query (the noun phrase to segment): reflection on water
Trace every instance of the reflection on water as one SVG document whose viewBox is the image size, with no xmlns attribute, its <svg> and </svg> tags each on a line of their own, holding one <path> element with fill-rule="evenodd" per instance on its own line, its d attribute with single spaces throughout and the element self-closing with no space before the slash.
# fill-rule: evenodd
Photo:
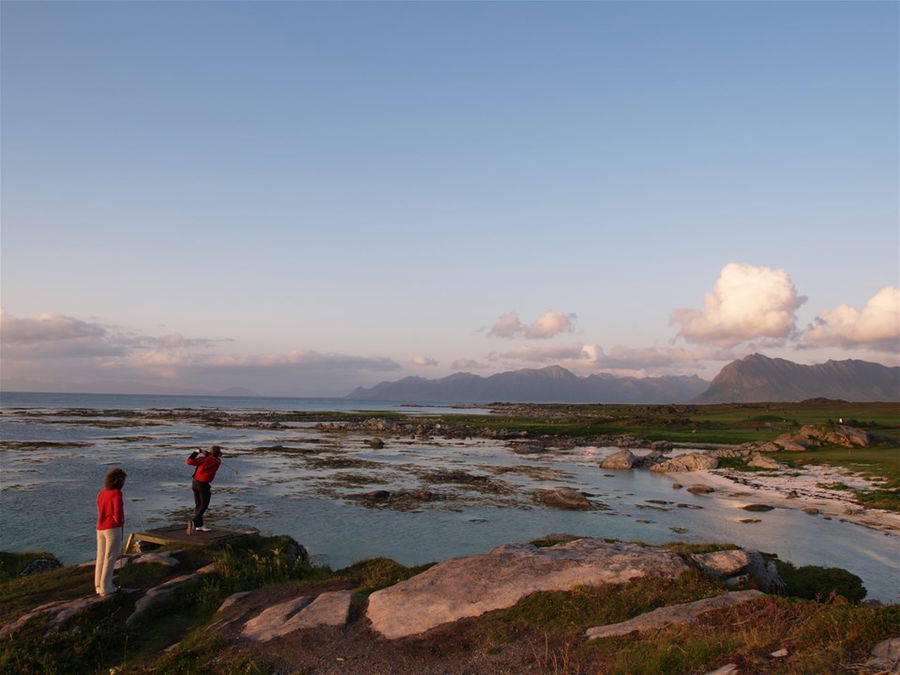
<svg viewBox="0 0 900 675">
<path fill-rule="evenodd" d="M 899 537 L 785 508 L 751 515 L 758 523 L 740 523 L 749 516 L 739 501 L 697 495 L 674 489 L 668 477 L 644 471 L 614 473 L 600 469 L 597 461 L 611 449 L 581 448 L 538 455 L 518 455 L 502 445 L 485 440 L 420 442 L 386 439 L 386 447 L 372 450 L 362 437 L 320 434 L 306 424 L 280 430 L 217 428 L 182 423 L 109 429 L 86 425 L 22 423 L 5 416 L 0 422 L 2 441 L 85 443 L 89 445 L 8 449 L 2 452 L 2 488 L 0 492 L 0 550 L 48 550 L 73 563 L 93 557 L 96 495 L 108 466 L 119 463 L 129 472 L 126 495 L 127 532 L 187 519 L 192 500 L 189 483 L 191 470 L 184 462 L 192 447 L 223 444 L 227 463 L 215 480 L 209 517 L 212 522 L 253 525 L 266 533 L 287 533 L 308 546 L 312 553 L 336 568 L 366 557 L 387 556 L 407 565 L 486 551 L 493 546 L 559 532 L 659 543 L 670 541 L 727 542 L 774 553 L 796 564 L 845 567 L 863 578 L 870 596 L 893 602 L 898 594 L 897 559 Z M 532 498 L 535 489 L 563 485 L 582 490 L 609 509 L 582 512 L 560 511 L 537 505 Z M 401 512 L 345 496 L 378 489 L 425 489 L 442 497 Z M 290 451 L 257 451 L 257 447 L 287 445 Z M 460 479 L 441 482 L 441 476 Z"/>
</svg>

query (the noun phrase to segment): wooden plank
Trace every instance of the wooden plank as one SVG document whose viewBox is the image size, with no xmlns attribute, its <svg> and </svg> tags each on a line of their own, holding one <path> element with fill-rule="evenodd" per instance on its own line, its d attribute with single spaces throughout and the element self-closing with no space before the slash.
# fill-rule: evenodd
<svg viewBox="0 0 900 675">
<path fill-rule="evenodd" d="M 147 542 L 162 545 L 175 545 L 195 547 L 201 547 L 239 537 L 259 533 L 256 528 L 235 528 L 219 526 L 211 527 L 211 532 L 194 532 L 189 535 L 186 531 L 186 527 L 180 526 L 168 526 L 161 528 L 157 528 L 141 532 L 132 533 L 129 538 L 124 552 L 128 553 L 141 542 Z"/>
</svg>

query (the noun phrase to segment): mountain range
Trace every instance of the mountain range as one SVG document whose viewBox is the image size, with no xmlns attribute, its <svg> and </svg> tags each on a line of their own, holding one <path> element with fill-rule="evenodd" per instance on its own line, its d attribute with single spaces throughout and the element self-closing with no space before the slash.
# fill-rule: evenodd
<svg viewBox="0 0 900 675">
<path fill-rule="evenodd" d="M 713 380 L 708 389 L 696 399 L 696 403 L 795 401 L 819 397 L 852 401 L 900 401 L 900 367 L 888 367 L 875 363 L 851 359 L 839 361 L 830 360 L 823 364 L 803 365 L 788 360 L 753 354 L 725 366 Z"/>
<path fill-rule="evenodd" d="M 835 361 L 809 366 L 755 354 L 727 364 L 711 383 L 696 376 L 673 376 L 638 378 L 598 374 L 580 377 L 559 366 L 503 372 L 486 377 L 464 372 L 437 379 L 409 377 L 393 382 L 383 382 L 369 388 L 358 387 L 345 398 L 356 400 L 475 403 L 496 401 L 546 403 L 638 403 L 642 404 L 795 401 L 818 397 L 835 398 L 851 401 L 900 401 L 900 368 L 856 360 Z"/>
</svg>

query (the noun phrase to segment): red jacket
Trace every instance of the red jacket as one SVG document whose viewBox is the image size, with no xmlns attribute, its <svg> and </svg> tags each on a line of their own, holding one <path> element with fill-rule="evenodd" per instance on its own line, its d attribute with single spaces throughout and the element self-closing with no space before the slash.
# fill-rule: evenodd
<svg viewBox="0 0 900 675">
<path fill-rule="evenodd" d="M 197 457 L 195 452 L 187 459 L 186 464 L 197 467 L 193 475 L 194 479 L 201 482 L 212 482 L 221 463 L 220 459 L 211 455 Z"/>
<path fill-rule="evenodd" d="M 104 530 L 117 528 L 124 526 L 124 512 L 122 492 L 118 489 L 103 489 L 98 494 L 97 498 L 98 520 L 96 530 Z"/>
</svg>

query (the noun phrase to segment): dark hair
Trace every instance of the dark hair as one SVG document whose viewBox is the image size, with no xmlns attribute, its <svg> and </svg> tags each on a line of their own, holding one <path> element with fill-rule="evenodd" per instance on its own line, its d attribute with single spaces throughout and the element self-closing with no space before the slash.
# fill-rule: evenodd
<svg viewBox="0 0 900 675">
<path fill-rule="evenodd" d="M 127 475 L 123 469 L 119 468 L 114 468 L 107 473 L 104 480 L 104 485 L 105 489 L 117 489 L 121 490 L 125 482 Z"/>
<path fill-rule="evenodd" d="M 215 457 L 219 458 L 222 454 L 221 447 L 217 445 L 215 445 L 211 447 L 211 454 Z"/>
</svg>

